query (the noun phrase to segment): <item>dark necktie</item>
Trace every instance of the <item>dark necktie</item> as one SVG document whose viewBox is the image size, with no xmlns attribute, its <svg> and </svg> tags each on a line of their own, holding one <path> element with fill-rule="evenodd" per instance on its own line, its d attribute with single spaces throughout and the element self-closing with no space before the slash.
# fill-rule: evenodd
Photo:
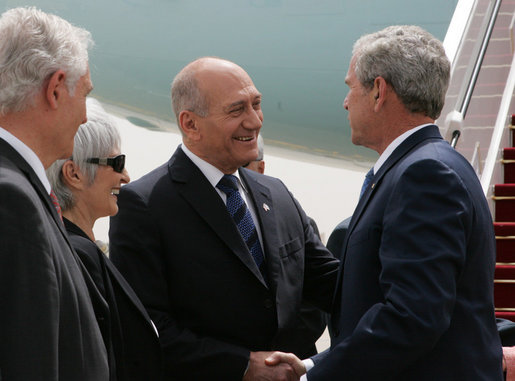
<svg viewBox="0 0 515 381">
<path fill-rule="evenodd" d="M 227 195 L 227 199 L 226 206 L 230 215 L 233 219 L 239 230 L 255 262 L 260 270 L 264 260 L 262 249 L 260 244 L 255 225 L 250 212 L 240 194 L 237 185 L 238 179 L 232 175 L 224 175 L 217 185 L 217 187 Z"/>
<path fill-rule="evenodd" d="M 62 213 L 60 205 L 56 196 L 52 189 L 50 195 L 52 202 L 62 222 Z"/>
<path fill-rule="evenodd" d="M 361 190 L 360 194 L 360 198 L 361 198 L 367 189 L 371 182 L 374 175 L 374 173 L 373 166 L 367 173 L 364 180 Z"/>
</svg>

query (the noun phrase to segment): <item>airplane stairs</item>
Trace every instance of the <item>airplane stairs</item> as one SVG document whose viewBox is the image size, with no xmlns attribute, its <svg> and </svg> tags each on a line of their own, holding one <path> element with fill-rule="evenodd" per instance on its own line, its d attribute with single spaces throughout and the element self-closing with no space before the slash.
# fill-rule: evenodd
<svg viewBox="0 0 515 381">
<path fill-rule="evenodd" d="M 504 176 L 504 184 L 495 184 L 495 187 L 493 199 L 495 203 L 495 217 L 494 228 L 496 237 L 497 251 L 496 264 L 494 282 L 494 299 L 496 315 L 498 317 L 515 321 L 515 113 L 511 118 L 511 133 L 512 147 L 507 147 L 503 149 L 503 158 L 500 162 L 503 164 Z"/>
</svg>

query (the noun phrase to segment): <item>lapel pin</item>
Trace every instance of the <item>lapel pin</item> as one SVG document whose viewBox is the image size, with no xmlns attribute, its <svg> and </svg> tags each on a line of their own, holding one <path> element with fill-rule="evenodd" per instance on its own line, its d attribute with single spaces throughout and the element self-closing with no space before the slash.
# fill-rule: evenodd
<svg viewBox="0 0 515 381">
<path fill-rule="evenodd" d="M 265 203 L 263 203 L 263 208 L 265 211 L 269 211 L 270 209 L 270 207 Z"/>
<path fill-rule="evenodd" d="M 371 189 L 374 189 L 375 185 L 375 184 L 374 182 L 371 186 Z"/>
</svg>

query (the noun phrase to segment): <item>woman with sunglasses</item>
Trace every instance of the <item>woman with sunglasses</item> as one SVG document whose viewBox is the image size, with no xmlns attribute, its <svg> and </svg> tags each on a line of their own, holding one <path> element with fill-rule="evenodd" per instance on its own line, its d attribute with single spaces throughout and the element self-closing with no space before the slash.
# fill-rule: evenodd
<svg viewBox="0 0 515 381">
<path fill-rule="evenodd" d="M 80 126 L 75 137 L 73 154 L 70 159 L 56 161 L 46 172 L 61 207 L 64 225 L 70 238 L 71 243 L 85 267 L 92 281 L 90 292 L 95 311 L 107 350 L 111 374 L 110 380 L 159 380 L 161 376 L 161 354 L 157 332 L 145 309 L 131 288 L 107 257 L 95 243 L 93 228 L 95 222 L 98 218 L 115 215 L 118 211 L 117 196 L 122 185 L 130 181 L 125 165 L 125 155 L 120 154 L 120 136 L 112 121 L 96 99 L 87 98 L 87 114 L 88 122 Z"/>
</svg>

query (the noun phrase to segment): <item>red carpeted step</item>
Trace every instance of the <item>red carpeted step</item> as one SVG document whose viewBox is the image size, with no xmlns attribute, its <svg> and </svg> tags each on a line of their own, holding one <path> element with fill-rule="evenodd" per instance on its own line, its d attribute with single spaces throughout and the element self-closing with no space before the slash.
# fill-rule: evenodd
<svg viewBox="0 0 515 381">
<path fill-rule="evenodd" d="M 505 163 L 503 164 L 504 172 L 504 183 L 515 183 L 515 163 Z M 503 159 L 506 160 L 515 160 L 515 148 L 511 147 L 507 148 L 503 148 Z"/>
<path fill-rule="evenodd" d="M 504 263 L 515 263 L 515 223 L 505 222 L 497 222 L 493 224 L 496 237 L 497 255 L 496 261 Z"/>
<path fill-rule="evenodd" d="M 514 196 L 515 198 L 515 183 L 510 183 L 506 184 L 496 184 L 494 194 L 495 192 L 495 196 Z"/>
<path fill-rule="evenodd" d="M 495 221 L 500 222 L 506 222 L 515 221 L 515 184 L 497 184 L 494 191 L 495 209 Z"/>
<path fill-rule="evenodd" d="M 497 318 L 501 318 L 513 321 L 515 321 L 515 312 L 501 311 L 496 311 L 495 315 L 496 315 Z"/>
<path fill-rule="evenodd" d="M 494 284 L 494 304 L 496 308 L 515 308 L 515 265 L 497 265 L 495 269 Z"/>
<path fill-rule="evenodd" d="M 503 265 L 497 264 L 495 268 L 495 273 L 494 278 L 497 280 L 513 280 L 515 286 L 515 265 Z M 514 305 L 515 303 L 515 297 L 514 299 Z"/>
</svg>

